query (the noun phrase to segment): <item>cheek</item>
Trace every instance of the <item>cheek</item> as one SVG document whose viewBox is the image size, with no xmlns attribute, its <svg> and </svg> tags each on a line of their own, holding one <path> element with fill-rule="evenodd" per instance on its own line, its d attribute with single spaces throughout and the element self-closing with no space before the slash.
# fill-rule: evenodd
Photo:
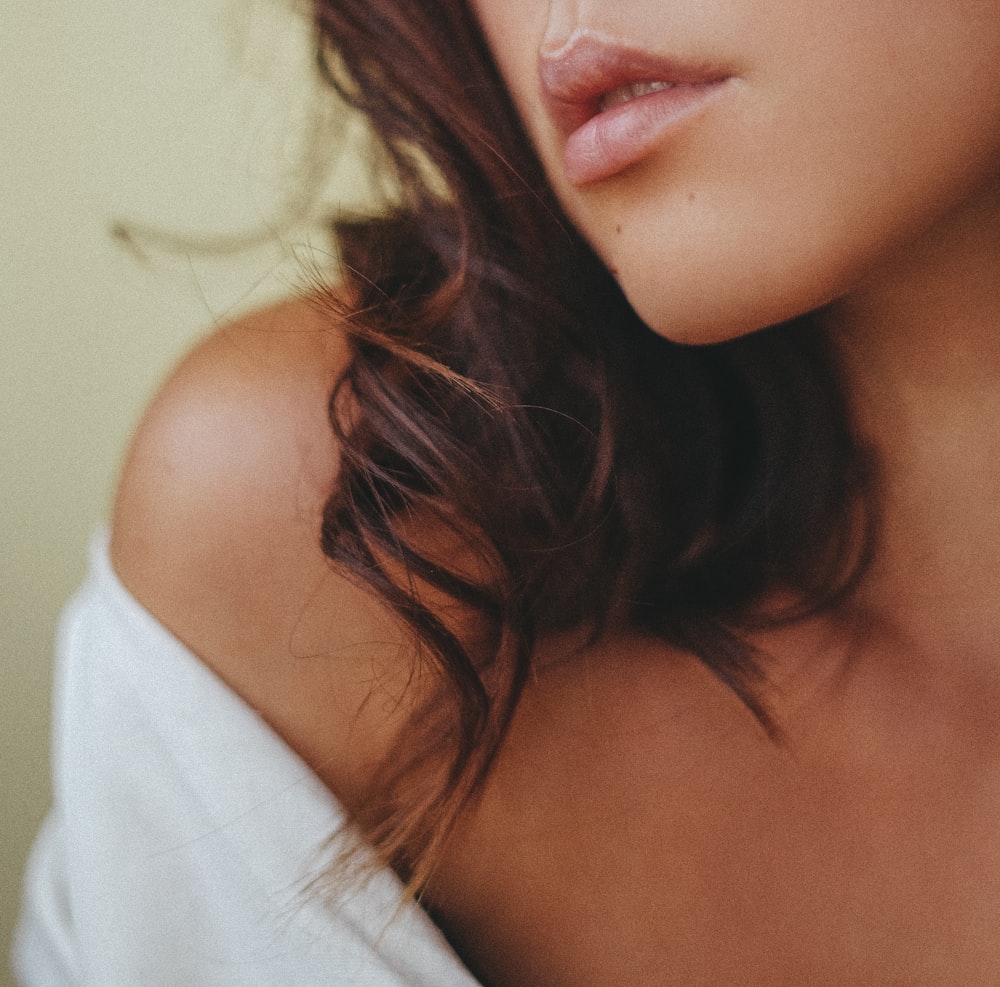
<svg viewBox="0 0 1000 987">
<path fill-rule="evenodd" d="M 537 0 L 471 0 L 470 7 L 488 45 L 496 65 L 513 99 L 526 123 L 539 115 L 536 96 L 538 80 L 537 65 L 538 51 L 545 33 L 548 3 Z"/>
</svg>

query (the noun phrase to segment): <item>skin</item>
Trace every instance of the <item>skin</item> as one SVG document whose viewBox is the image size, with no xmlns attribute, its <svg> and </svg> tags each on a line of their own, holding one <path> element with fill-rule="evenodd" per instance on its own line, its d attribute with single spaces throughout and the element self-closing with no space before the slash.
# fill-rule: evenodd
<svg viewBox="0 0 1000 987">
<path fill-rule="evenodd" d="M 817 308 L 842 355 L 855 419 L 881 462 L 884 529 L 873 569 L 849 607 L 754 641 L 767 652 L 785 744 L 772 744 L 737 700 L 688 656 L 630 637 L 607 639 L 570 655 L 549 641 L 495 773 L 447 854 L 425 901 L 470 966 L 493 987 L 701 984 L 986 984 L 1000 980 L 996 903 L 1000 898 L 1000 662 L 1000 575 L 995 546 L 1000 545 L 1000 224 L 1000 9 L 992 0 L 907 4 L 892 0 L 725 0 L 702 4 L 636 0 L 477 0 L 477 13 L 550 177 L 571 216 L 617 274 L 632 303 L 655 330 L 688 342 L 729 337 Z M 408 664 L 402 636 L 376 604 L 329 571 L 315 545 L 315 526 L 336 460 L 324 415 L 326 393 L 344 363 L 343 345 L 307 304 L 290 303 L 231 327 L 202 344 L 168 382 L 141 426 L 123 475 L 113 531 L 113 564 L 138 599 L 269 721 L 346 805 L 363 805 L 369 773 L 406 717 Z M 717 59 L 733 69 L 733 90 L 647 159 L 606 182 L 574 188 L 561 177 L 561 139 L 542 112 L 535 73 L 539 48 L 564 42 L 574 28 L 597 31 L 681 57 Z"/>
<path fill-rule="evenodd" d="M 996 7 L 981 0 L 903 6 L 894 1 L 837 0 L 806 5 L 747 0 L 699 4 L 639 0 L 611 5 L 594 0 L 478 0 L 473 5 L 550 178 L 571 216 L 619 278 L 635 308 L 653 329 L 684 341 L 729 338 L 813 309 L 848 292 L 870 267 L 991 186 L 990 213 L 996 216 L 996 163 L 1000 158 L 1000 119 L 995 111 L 1000 93 L 1000 29 Z M 538 50 L 559 50 L 576 32 L 592 33 L 689 64 L 714 66 L 731 76 L 727 95 L 648 159 L 618 178 L 579 189 L 567 183 L 561 163 L 562 139 L 541 104 L 537 73 Z"/>
</svg>

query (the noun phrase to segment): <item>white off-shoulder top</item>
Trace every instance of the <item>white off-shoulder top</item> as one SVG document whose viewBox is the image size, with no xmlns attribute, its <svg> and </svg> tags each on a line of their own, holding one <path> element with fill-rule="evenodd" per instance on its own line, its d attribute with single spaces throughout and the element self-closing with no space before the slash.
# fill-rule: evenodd
<svg viewBox="0 0 1000 987">
<path fill-rule="evenodd" d="M 65 610 L 60 632 L 54 715 L 54 805 L 34 847 L 25 878 L 22 916 L 12 956 L 16 975 L 25 987 L 179 985 L 184 987 L 353 985 L 368 987 L 476 987 L 476 983 L 425 912 L 411 903 L 400 909 L 402 885 L 390 870 L 376 870 L 368 883 L 333 903 L 313 883 L 334 856 L 329 842 L 342 823 L 342 809 L 316 777 L 265 722 L 131 597 L 110 568 L 107 533 L 94 537 L 87 581 Z"/>
</svg>

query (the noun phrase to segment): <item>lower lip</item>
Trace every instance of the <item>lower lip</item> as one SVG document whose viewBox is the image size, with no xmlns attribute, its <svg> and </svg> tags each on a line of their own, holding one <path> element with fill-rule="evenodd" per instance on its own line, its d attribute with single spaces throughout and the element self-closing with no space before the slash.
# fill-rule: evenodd
<svg viewBox="0 0 1000 987">
<path fill-rule="evenodd" d="M 612 177 L 646 157 L 678 128 L 712 102 L 724 90 L 726 79 L 702 83 L 682 84 L 640 96 L 596 114 L 571 133 L 564 148 L 564 165 L 566 176 L 571 184 L 580 186 Z"/>
</svg>

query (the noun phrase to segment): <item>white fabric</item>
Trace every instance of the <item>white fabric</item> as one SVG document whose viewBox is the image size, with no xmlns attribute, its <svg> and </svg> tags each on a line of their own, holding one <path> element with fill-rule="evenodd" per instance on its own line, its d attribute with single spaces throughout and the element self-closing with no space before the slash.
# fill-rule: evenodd
<svg viewBox="0 0 1000 987">
<path fill-rule="evenodd" d="M 54 807 L 36 842 L 25 879 L 23 914 L 14 949 L 14 969 L 24 987 L 178 985 L 185 987 L 350 985 L 373 987 L 475 987 L 475 983 L 424 911 L 411 904 L 398 913 L 401 883 L 385 868 L 335 907 L 308 886 L 330 859 L 329 839 L 343 819 L 341 809 L 309 769 L 258 716 L 145 611 L 119 583 L 108 561 L 106 533 L 92 544 L 90 576 L 66 610 L 60 631 L 54 722 Z"/>
</svg>

